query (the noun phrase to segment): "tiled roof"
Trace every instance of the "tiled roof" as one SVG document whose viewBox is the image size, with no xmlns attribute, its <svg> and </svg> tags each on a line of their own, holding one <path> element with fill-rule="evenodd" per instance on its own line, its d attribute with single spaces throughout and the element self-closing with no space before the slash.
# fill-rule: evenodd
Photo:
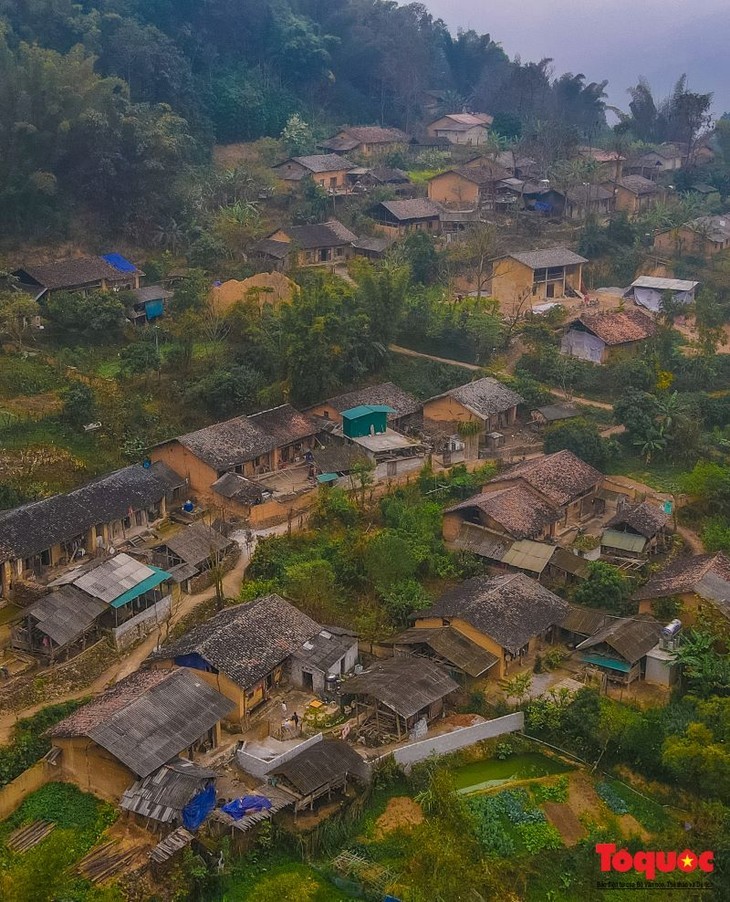
<svg viewBox="0 0 730 902">
<path fill-rule="evenodd" d="M 32 264 L 21 268 L 17 273 L 26 273 L 41 286 L 50 290 L 55 290 L 80 286 L 105 280 L 112 281 L 122 281 L 128 276 L 100 257 L 79 257 L 54 262 L 47 264 Z"/>
<path fill-rule="evenodd" d="M 643 502 L 638 504 L 625 507 L 605 524 L 607 528 L 614 528 L 625 526 L 648 539 L 652 538 L 668 525 L 671 518 L 656 506 L 648 502 Z"/>
<path fill-rule="evenodd" d="M 281 260 L 285 259 L 292 250 L 292 246 L 291 242 L 281 241 L 268 238 L 264 238 L 256 242 L 252 245 L 250 250 L 253 255 L 262 255 L 271 257 Z"/>
<path fill-rule="evenodd" d="M 293 161 L 299 164 L 312 172 L 317 173 L 344 170 L 348 170 L 354 168 L 353 164 L 344 158 L 336 154 L 319 154 L 303 156 L 293 157 Z"/>
<path fill-rule="evenodd" d="M 295 410 L 291 405 L 285 404 L 249 417 L 243 416 L 216 424 L 179 437 L 178 441 L 199 458 L 217 470 L 224 470 L 245 462 L 289 443 L 298 441 L 319 431 L 313 420 Z"/>
<path fill-rule="evenodd" d="M 391 658 L 377 662 L 366 671 L 347 680 L 343 685 L 343 693 L 369 696 L 376 699 L 404 718 L 408 718 L 458 689 L 458 685 L 444 669 L 426 659 L 406 656 Z"/>
<path fill-rule="evenodd" d="M 478 416 L 484 418 L 506 411 L 524 402 L 522 397 L 502 383 L 491 377 L 483 377 L 472 382 L 459 386 L 433 398 L 425 403 L 446 397 L 451 397 Z"/>
<path fill-rule="evenodd" d="M 567 505 L 592 487 L 601 483 L 604 477 L 601 473 L 568 450 L 564 450 L 538 458 L 525 461 L 508 468 L 490 480 L 491 484 L 509 480 L 521 479 L 544 496 L 553 504 L 560 506 Z"/>
<path fill-rule="evenodd" d="M 509 176 L 509 172 L 502 166 L 498 163 L 484 159 L 479 166 L 466 166 L 457 168 L 452 171 L 464 178 L 478 185 L 490 184 L 505 179 Z"/>
<path fill-rule="evenodd" d="M 654 335 L 656 331 L 656 327 L 653 321 L 638 310 L 630 309 L 623 311 L 582 314 L 578 319 L 587 329 L 603 341 L 606 345 L 613 346 L 631 342 L 644 340 Z"/>
<path fill-rule="evenodd" d="M 415 198 L 403 200 L 382 202 L 380 206 L 387 210 L 397 221 L 406 221 L 418 219 L 436 218 L 440 216 L 441 209 L 437 204 L 426 198 Z"/>
<path fill-rule="evenodd" d="M 248 688 L 297 651 L 303 643 L 320 632 L 320 625 L 278 595 L 269 595 L 224 610 L 178 639 L 165 645 L 151 656 L 152 660 L 165 660 L 196 653 L 243 688 Z"/>
<path fill-rule="evenodd" d="M 444 119 L 449 120 L 449 126 L 442 125 L 440 128 L 456 131 L 466 131 L 474 127 L 489 126 L 493 121 L 493 117 L 485 113 L 455 113 L 451 114 L 446 114 L 431 124 L 432 126 Z"/>
<path fill-rule="evenodd" d="M 525 484 L 476 495 L 446 510 L 445 513 L 468 510 L 476 508 L 500 525 L 507 534 L 517 539 L 536 538 L 549 526 L 559 520 L 562 516 L 559 510 L 543 500 Z"/>
<path fill-rule="evenodd" d="M 497 662 L 498 658 L 451 626 L 430 628 L 413 628 L 405 631 L 392 640 L 394 645 L 409 648 L 425 644 L 440 658 L 449 662 L 470 676 L 475 678 L 481 676 Z"/>
<path fill-rule="evenodd" d="M 5 550 L 0 549 L 0 560 L 29 557 L 62 542 L 69 540 L 100 523 L 107 523 L 127 516 L 130 508 L 135 509 L 145 508 L 157 503 L 170 492 L 173 485 L 184 485 L 185 481 L 166 466 L 155 463 L 149 468 L 133 465 L 103 476 L 69 493 L 54 496 L 0 513 L 0 544 Z"/>
<path fill-rule="evenodd" d="M 284 230 L 294 244 L 303 249 L 310 249 L 324 247 L 333 247 L 351 244 L 357 240 L 357 236 L 335 218 L 319 224 L 308 224 L 288 227 Z"/>
<path fill-rule="evenodd" d="M 726 215 L 710 215 L 697 218 L 685 224 L 685 227 L 702 235 L 704 235 L 712 241 L 720 243 L 730 241 L 730 216 Z"/>
<path fill-rule="evenodd" d="M 519 252 L 507 255 L 534 270 L 538 269 L 567 266 L 581 264 L 589 262 L 585 258 L 565 248 L 554 248 L 527 252 Z"/>
<path fill-rule="evenodd" d="M 345 129 L 341 133 L 361 144 L 392 143 L 408 143 L 410 140 L 410 136 L 399 129 L 395 128 L 376 126 L 358 126 Z"/>
<path fill-rule="evenodd" d="M 328 399 L 326 403 L 340 413 L 351 408 L 363 405 L 386 405 L 392 407 L 396 412 L 391 418 L 399 418 L 419 412 L 422 407 L 422 403 L 390 381 L 368 386 Z"/>
<path fill-rule="evenodd" d="M 430 609 L 416 612 L 415 618 L 432 616 L 462 619 L 481 632 L 487 635 L 512 654 L 516 653 L 532 638 L 542 633 L 551 626 L 562 623 L 569 610 L 569 604 L 534 580 L 522 574 L 508 574 L 496 577 L 480 576 L 465 581 L 442 596 Z"/>
<path fill-rule="evenodd" d="M 616 183 L 637 196 L 649 195 L 658 193 L 659 189 L 656 183 L 640 175 L 626 175 Z"/>
<path fill-rule="evenodd" d="M 580 185 L 569 188 L 565 191 L 565 195 L 571 202 L 575 203 L 586 204 L 590 202 L 608 200 L 613 199 L 613 192 L 604 188 L 599 185 Z"/>
<path fill-rule="evenodd" d="M 662 630 L 662 624 L 651 618 L 644 619 L 638 618 L 610 618 L 605 626 L 575 647 L 579 650 L 589 649 L 604 644 L 630 664 L 634 664 L 640 660 L 658 643 Z"/>
<path fill-rule="evenodd" d="M 263 499 L 264 493 L 262 487 L 255 482 L 233 472 L 226 472 L 211 485 L 211 489 L 222 497 L 248 504 L 259 504 Z"/>
<path fill-rule="evenodd" d="M 638 600 L 668 597 L 688 593 L 695 593 L 709 601 L 720 602 L 727 605 L 730 601 L 730 559 L 722 552 L 678 559 L 663 570 L 651 576 L 647 583 L 632 596 Z"/>
</svg>

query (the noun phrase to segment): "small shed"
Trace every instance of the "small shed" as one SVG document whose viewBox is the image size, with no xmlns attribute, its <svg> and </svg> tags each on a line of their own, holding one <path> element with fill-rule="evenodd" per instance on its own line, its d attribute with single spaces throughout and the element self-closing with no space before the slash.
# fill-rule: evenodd
<svg viewBox="0 0 730 902">
<path fill-rule="evenodd" d="M 634 281 L 624 294 L 625 297 L 633 298 L 636 304 L 642 306 L 656 314 L 660 311 L 663 298 L 668 293 L 674 302 L 685 304 L 691 304 L 695 299 L 695 292 L 700 282 L 695 281 L 647 276 L 641 276 Z"/>
<path fill-rule="evenodd" d="M 447 669 L 452 677 L 462 683 L 468 683 L 485 675 L 498 661 L 497 657 L 451 626 L 430 628 L 411 628 L 398 635 L 393 641 L 395 656 L 409 655 L 429 659 Z"/>
<path fill-rule="evenodd" d="M 208 788 L 213 786 L 216 775 L 215 771 L 198 765 L 186 758 L 176 757 L 143 779 L 137 781 L 125 791 L 119 803 L 122 810 L 155 823 L 191 827 L 198 818 L 185 813 L 185 809 L 191 801 L 207 790 L 210 798 L 208 805 L 212 808 L 215 802 L 215 793 Z M 202 814 L 205 806 L 200 806 Z"/>
<path fill-rule="evenodd" d="M 598 667 L 610 681 L 628 684 L 641 677 L 645 670 L 645 660 L 647 653 L 657 645 L 662 632 L 662 625 L 652 618 L 618 618 L 610 617 L 605 625 L 594 634 L 577 645 L 575 649 L 581 653 L 581 660 L 585 663 Z"/>
<path fill-rule="evenodd" d="M 542 425 L 549 425 L 553 423 L 575 418 L 580 416 L 580 412 L 574 405 L 557 403 L 537 408 L 531 411 L 531 418 L 533 422 Z"/>
<path fill-rule="evenodd" d="M 341 412 L 343 434 L 349 438 L 363 437 L 368 435 L 385 434 L 387 430 L 387 415 L 396 413 L 395 409 L 386 405 L 361 405 Z"/>
<path fill-rule="evenodd" d="M 314 693 L 323 693 L 327 687 L 328 679 L 338 678 L 352 671 L 358 659 L 358 640 L 356 635 L 346 630 L 335 627 L 323 627 L 318 633 L 304 642 L 292 655 L 290 666 L 292 683 Z"/>
<path fill-rule="evenodd" d="M 371 669 L 349 679 L 343 686 L 343 694 L 352 697 L 360 732 L 379 741 L 405 740 L 421 719 L 429 723 L 442 713 L 445 698 L 458 689 L 458 685 L 442 667 L 423 659 L 404 657 L 394 658 L 376 663 Z"/>
<path fill-rule="evenodd" d="M 363 784 L 369 781 L 369 771 L 368 766 L 361 756 L 346 742 L 336 739 L 325 739 L 310 746 L 291 759 L 275 768 L 269 774 L 269 778 L 273 777 L 297 798 L 294 806 L 295 814 L 307 807 L 313 809 L 316 800 L 326 795 L 329 801 L 334 791 L 346 791 L 349 778 Z"/>
</svg>

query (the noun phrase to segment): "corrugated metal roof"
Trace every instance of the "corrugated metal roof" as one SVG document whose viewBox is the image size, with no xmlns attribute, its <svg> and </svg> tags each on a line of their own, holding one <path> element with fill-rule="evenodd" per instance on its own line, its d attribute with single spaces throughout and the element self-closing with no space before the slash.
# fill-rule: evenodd
<svg viewBox="0 0 730 902">
<path fill-rule="evenodd" d="M 630 288 L 651 288 L 659 290 L 671 290 L 684 292 L 688 292 L 694 290 L 699 285 L 698 281 L 683 280 L 648 276 L 642 276 L 633 281 Z"/>
<path fill-rule="evenodd" d="M 343 419 L 355 419 L 373 413 L 379 413 L 394 414 L 398 411 L 387 405 L 360 405 L 340 412 Z"/>
<path fill-rule="evenodd" d="M 472 678 L 479 677 L 497 663 L 497 657 L 480 646 L 451 626 L 431 628 L 413 628 L 405 631 L 393 640 L 393 644 L 408 646 L 426 645 L 437 655 L 455 666 Z"/>
<path fill-rule="evenodd" d="M 643 552 L 647 541 L 644 537 L 629 533 L 616 531 L 617 530 L 607 529 L 603 531 L 601 539 L 601 545 L 614 549 L 637 553 Z"/>
<path fill-rule="evenodd" d="M 111 603 L 126 591 L 135 587 L 154 575 L 154 569 L 134 559 L 125 553 L 121 553 L 84 574 L 74 581 L 74 585 L 88 594 L 106 602 Z"/>
<path fill-rule="evenodd" d="M 217 773 L 213 770 L 201 767 L 186 759 L 176 757 L 166 764 L 145 778 L 136 782 L 125 791 L 120 801 L 121 808 L 163 823 L 170 823 L 181 819 L 182 810 L 187 804 Z"/>
<path fill-rule="evenodd" d="M 347 776 L 352 776 L 364 783 L 368 778 L 367 764 L 353 748 L 344 741 L 335 739 L 325 739 L 311 746 L 269 773 L 283 778 L 302 796 L 306 796 L 329 784 L 338 782 Z"/>
<path fill-rule="evenodd" d="M 520 569 L 528 570 L 534 573 L 541 574 L 552 557 L 556 547 L 528 540 L 521 540 L 515 542 L 502 558 L 502 562 L 510 566 Z"/>
<path fill-rule="evenodd" d="M 630 664 L 636 663 L 652 648 L 658 643 L 663 626 L 652 618 L 618 618 L 610 617 L 605 625 L 594 634 L 576 646 L 577 650 L 581 651 L 604 645 Z"/>
<path fill-rule="evenodd" d="M 199 740 L 220 720 L 235 707 L 233 702 L 214 689 L 188 669 L 182 668 L 175 671 L 107 719 L 90 729 L 87 734 L 93 741 L 107 750 L 140 777 L 145 777 Z"/>
<path fill-rule="evenodd" d="M 114 608 L 119 608 L 158 586 L 162 583 L 171 578 L 169 572 L 160 569 L 155 567 L 149 567 L 154 571 L 152 575 L 136 586 L 128 590 L 114 600 L 110 605 Z"/>
<path fill-rule="evenodd" d="M 37 620 L 37 628 L 59 646 L 64 646 L 82 636 L 92 625 L 97 618 L 107 607 L 106 603 L 91 597 L 70 585 L 44 596 L 28 609 L 27 613 Z"/>
</svg>

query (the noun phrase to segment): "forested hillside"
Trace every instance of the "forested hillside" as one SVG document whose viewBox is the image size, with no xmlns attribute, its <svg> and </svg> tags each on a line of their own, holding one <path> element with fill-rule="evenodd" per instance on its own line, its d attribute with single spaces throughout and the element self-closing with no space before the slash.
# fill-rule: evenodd
<svg viewBox="0 0 730 902">
<path fill-rule="evenodd" d="M 158 222 L 181 214 L 196 200 L 191 168 L 205 164 L 212 144 L 279 135 L 291 114 L 299 111 L 311 123 L 378 122 L 414 129 L 421 119 L 424 90 L 438 88 L 455 108 L 467 101 L 496 115 L 495 129 L 511 137 L 526 129 L 567 128 L 589 136 L 604 127 L 603 83 L 587 83 L 583 75 L 552 76 L 549 59 L 534 63 L 511 62 L 490 36 L 467 32 L 454 36 L 420 4 L 404 6 L 380 0 L 123 0 L 0 0 L 0 202 L 4 213 L 0 227 L 6 235 L 38 237 L 63 234 L 71 215 L 90 217 L 94 225 L 137 240 L 149 239 Z"/>
</svg>

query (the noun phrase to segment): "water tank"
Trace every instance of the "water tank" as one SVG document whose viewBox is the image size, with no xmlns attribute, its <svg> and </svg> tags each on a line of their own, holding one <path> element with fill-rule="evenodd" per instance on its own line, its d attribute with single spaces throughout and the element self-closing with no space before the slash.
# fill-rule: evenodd
<svg viewBox="0 0 730 902">
<path fill-rule="evenodd" d="M 184 502 L 183 507 L 184 512 L 188 513 L 192 513 L 194 509 L 194 505 L 192 501 L 188 499 Z"/>
<path fill-rule="evenodd" d="M 682 628 L 682 622 L 678 619 L 674 619 L 662 628 L 662 638 L 668 639 L 677 635 Z"/>
</svg>

